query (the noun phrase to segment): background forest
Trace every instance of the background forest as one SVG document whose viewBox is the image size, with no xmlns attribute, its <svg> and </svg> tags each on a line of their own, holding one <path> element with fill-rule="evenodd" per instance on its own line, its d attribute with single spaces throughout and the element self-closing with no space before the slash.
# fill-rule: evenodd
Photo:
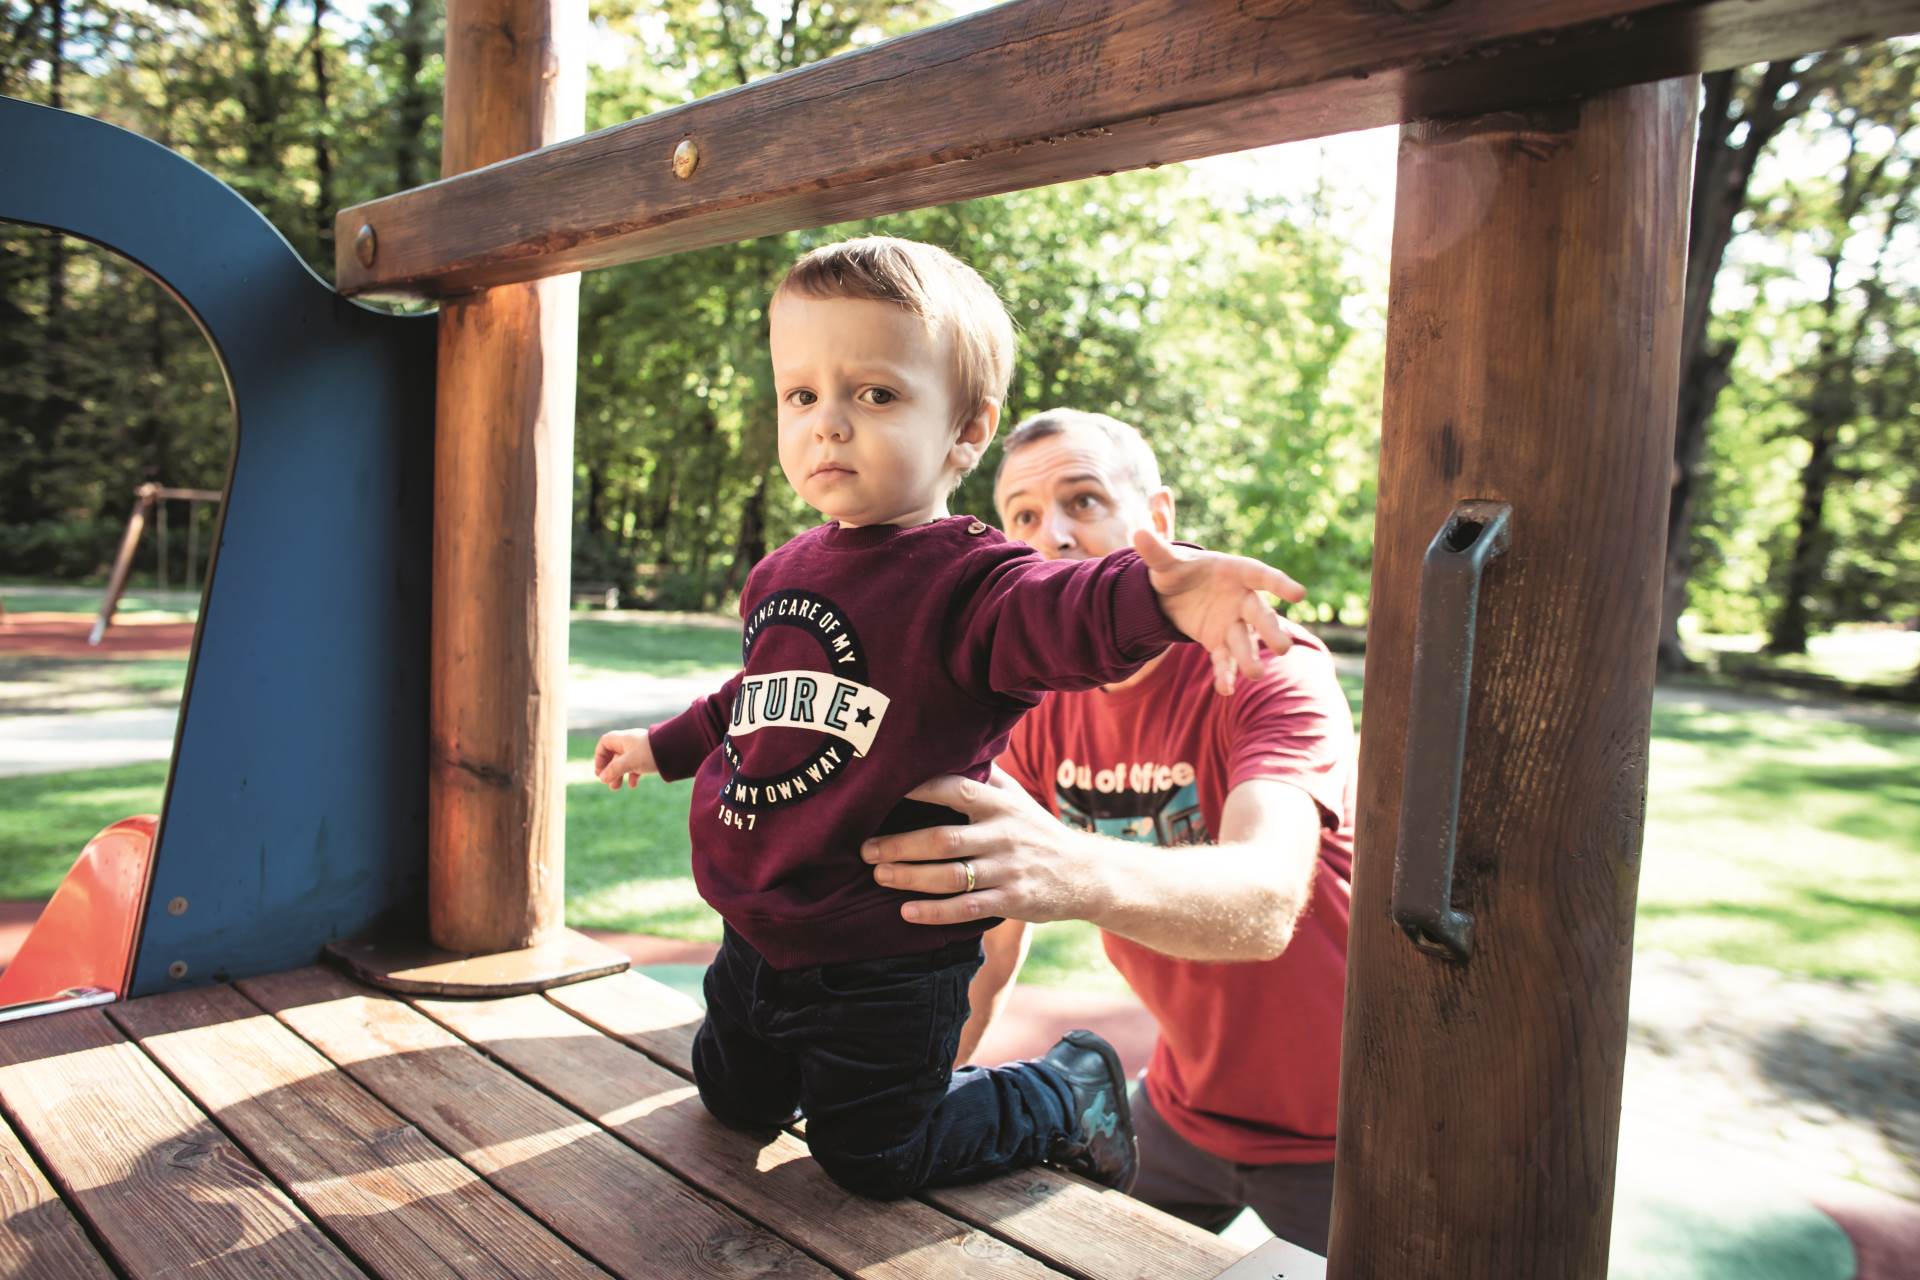
<svg viewBox="0 0 1920 1280">
<path fill-rule="evenodd" d="M 878 228 L 946 244 L 1000 287 L 1022 332 L 1009 420 L 1059 403 L 1106 410 L 1140 425 L 1160 448 L 1188 535 L 1267 558 L 1309 584 L 1321 620 L 1365 621 L 1381 382 L 1387 245 L 1363 232 L 1391 187 L 1295 173 L 1315 165 L 1314 149 L 1263 153 L 1274 182 L 1222 183 L 1218 167 L 1146 171 L 729 246 L 588 274 L 582 296 L 573 547 L 576 582 L 614 585 L 657 608 L 723 607 L 755 560 L 813 520 L 779 477 L 764 342 L 766 295 L 783 266 L 812 243 Z M 1920 626 L 1920 106 L 1920 49 L 1909 41 L 1708 76 L 1696 170 L 1685 361 L 1675 465 L 1663 662 L 1673 668 L 1710 651 L 1707 633 L 1749 635 L 1788 655 L 1842 623 Z M 248 196 L 322 277 L 331 278 L 333 211 L 438 177 L 442 10 L 439 0 L 0 1 L 0 92 L 97 116 L 174 147 Z M 41 231 L 0 228 L 0 576 L 92 581 L 109 563 L 138 482 L 221 488 L 232 422 L 219 368 L 189 315 L 128 263 Z M 596 5 L 588 126 L 597 129 L 949 17 L 945 5 L 844 0 L 614 0 Z M 991 463 L 958 496 L 954 510 L 988 511 Z M 170 577 L 183 576 L 185 538 L 175 537 Z M 1920 669 L 1888 677 L 1920 696 Z"/>
</svg>

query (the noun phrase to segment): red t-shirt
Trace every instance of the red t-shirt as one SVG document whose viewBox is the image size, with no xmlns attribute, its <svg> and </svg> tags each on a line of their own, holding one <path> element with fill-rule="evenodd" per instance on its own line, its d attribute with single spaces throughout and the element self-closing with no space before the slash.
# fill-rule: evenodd
<svg viewBox="0 0 1920 1280">
<path fill-rule="evenodd" d="M 1285 953 L 1265 962 L 1207 963 L 1175 959 L 1104 932 L 1106 952 L 1160 1026 L 1145 1084 L 1153 1105 L 1183 1137 L 1206 1151 L 1240 1163 L 1307 1163 L 1333 1160 L 1353 843 L 1355 734 L 1329 653 L 1315 636 L 1288 624 L 1295 644 L 1285 656 L 1262 652 L 1267 673 L 1256 681 L 1242 678 L 1230 699 L 1215 695 L 1208 655 L 1197 645 L 1175 645 L 1139 684 L 1120 690 L 1051 695 L 1020 723 L 999 763 L 1035 797 L 1071 826 L 1123 839 L 1169 846 L 1217 842 L 1224 799 L 1240 782 L 1261 777 L 1300 786 L 1321 809 L 1322 837 L 1310 902 Z"/>
</svg>

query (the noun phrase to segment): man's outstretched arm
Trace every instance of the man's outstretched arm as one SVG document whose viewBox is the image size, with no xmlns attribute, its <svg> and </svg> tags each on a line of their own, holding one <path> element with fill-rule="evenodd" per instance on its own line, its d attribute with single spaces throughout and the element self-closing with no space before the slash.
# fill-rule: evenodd
<svg viewBox="0 0 1920 1280">
<path fill-rule="evenodd" d="M 1078 918 L 1176 958 L 1210 962 L 1271 959 L 1285 949 L 1307 904 L 1320 844 L 1320 809 L 1304 790 L 1278 780 L 1252 779 L 1235 787 L 1224 802 L 1219 843 L 1167 849 L 1076 831 L 1062 825 L 998 768 L 988 784 L 948 775 L 923 784 L 909 796 L 966 813 L 971 825 L 942 827 L 871 839 L 861 848 L 880 885 L 953 897 L 903 903 L 902 917 L 914 923 L 943 924 L 994 916 L 1033 922 Z M 965 863 L 972 863 L 975 889 L 968 893 Z"/>
</svg>

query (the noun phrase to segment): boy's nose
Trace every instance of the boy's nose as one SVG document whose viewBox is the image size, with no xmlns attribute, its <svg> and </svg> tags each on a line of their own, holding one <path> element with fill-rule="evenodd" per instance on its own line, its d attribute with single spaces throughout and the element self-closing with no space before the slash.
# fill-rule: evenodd
<svg viewBox="0 0 1920 1280">
<path fill-rule="evenodd" d="M 818 438 L 825 440 L 844 441 L 850 437 L 851 428 L 845 414 L 833 409 L 824 409 L 815 417 L 815 433 Z"/>
</svg>

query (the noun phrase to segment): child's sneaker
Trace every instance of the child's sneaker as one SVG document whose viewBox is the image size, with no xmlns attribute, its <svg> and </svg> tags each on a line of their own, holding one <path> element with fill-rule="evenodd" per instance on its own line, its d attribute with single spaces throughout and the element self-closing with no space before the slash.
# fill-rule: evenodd
<svg viewBox="0 0 1920 1280">
<path fill-rule="evenodd" d="M 1056 1145 L 1048 1163 L 1124 1193 L 1132 1188 L 1138 1173 L 1138 1154 L 1127 1092 L 1127 1081 L 1118 1054 L 1106 1040 L 1087 1029 L 1068 1032 L 1041 1060 L 1062 1075 L 1073 1095 L 1074 1135 Z"/>
</svg>

